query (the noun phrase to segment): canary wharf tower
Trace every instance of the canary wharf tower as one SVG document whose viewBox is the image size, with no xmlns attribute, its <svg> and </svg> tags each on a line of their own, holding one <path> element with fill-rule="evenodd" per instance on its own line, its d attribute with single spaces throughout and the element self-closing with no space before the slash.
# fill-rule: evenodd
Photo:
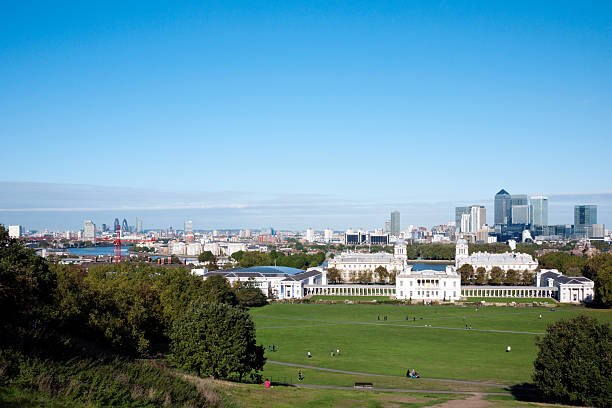
<svg viewBox="0 0 612 408">
<path fill-rule="evenodd" d="M 512 205 L 511 196 L 506 190 L 502 189 L 495 195 L 494 206 L 494 225 L 507 225 L 512 223 L 511 216 L 511 207 Z"/>
</svg>

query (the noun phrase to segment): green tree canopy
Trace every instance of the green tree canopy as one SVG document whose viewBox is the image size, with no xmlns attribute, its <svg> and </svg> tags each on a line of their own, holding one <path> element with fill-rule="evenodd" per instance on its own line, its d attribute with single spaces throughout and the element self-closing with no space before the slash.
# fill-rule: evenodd
<svg viewBox="0 0 612 408">
<path fill-rule="evenodd" d="M 26 341 L 40 332 L 44 331 L 51 318 L 53 298 L 53 294 L 57 285 L 56 276 L 49 268 L 47 262 L 36 254 L 33 250 L 25 247 L 23 241 L 10 238 L 6 229 L 0 224 L 0 309 L 2 317 L 0 321 L 0 344 Z"/>
<path fill-rule="evenodd" d="M 327 273 L 328 282 L 333 284 L 342 283 L 342 276 L 339 270 L 335 268 L 329 268 L 327 271 L 328 275 Z"/>
<path fill-rule="evenodd" d="M 505 274 L 503 270 L 499 267 L 498 266 L 494 266 L 491 270 L 490 275 L 490 283 L 497 285 L 501 284 L 503 283 L 505 278 Z"/>
<path fill-rule="evenodd" d="M 181 367 L 185 369 L 195 371 L 202 376 L 212 376 L 216 378 L 233 379 L 241 381 L 249 376 L 251 380 L 257 380 L 265 362 L 263 347 L 256 345 L 255 334 L 255 327 L 248 312 L 226 304 L 212 303 L 202 303 L 197 301 L 192 303 L 184 315 L 175 322 L 171 337 L 171 347 L 172 359 Z"/>
<path fill-rule="evenodd" d="M 203 286 L 204 300 L 213 303 L 221 303 L 235 306 L 238 304 L 238 300 L 233 292 L 227 279 L 220 275 L 212 275 L 205 280 Z"/>
<path fill-rule="evenodd" d="M 535 284 L 535 278 L 534 273 L 528 270 L 524 270 L 521 275 L 521 284 L 526 286 L 530 286 Z"/>
<path fill-rule="evenodd" d="M 519 274 L 516 270 L 512 269 L 509 269 L 506 274 L 506 276 L 505 283 L 511 285 L 515 285 L 519 283 L 520 282 L 520 278 Z"/>
<path fill-rule="evenodd" d="M 213 260 L 215 258 L 212 252 L 210 251 L 203 251 L 198 257 L 198 261 L 201 262 L 209 262 Z"/>
<path fill-rule="evenodd" d="M 457 270 L 460 274 L 461 278 L 461 284 L 463 285 L 467 285 L 471 283 L 473 278 L 474 271 L 473 267 L 469 264 L 464 264 Z"/>
<path fill-rule="evenodd" d="M 488 276 L 486 269 L 483 267 L 478 267 L 476 270 L 476 274 L 475 283 L 479 285 L 483 285 L 487 283 L 488 281 Z"/>
<path fill-rule="evenodd" d="M 536 341 L 539 351 L 534 364 L 535 371 L 533 377 L 535 384 L 548 400 L 557 402 L 609 408 L 612 404 L 611 398 L 612 382 L 612 335 L 609 324 L 600 323 L 594 318 L 584 315 L 569 319 L 560 320 L 548 326 L 546 335 Z"/>
<path fill-rule="evenodd" d="M 379 266 L 374 270 L 374 274 L 373 274 L 375 278 L 378 282 L 382 282 L 386 281 L 389 277 L 389 273 L 387 269 L 383 266 Z"/>
<path fill-rule="evenodd" d="M 237 281 L 233 286 L 233 290 L 239 303 L 240 307 L 254 307 L 263 306 L 267 304 L 266 296 L 256 284 L 254 280 L 250 279 L 250 280 L 243 282 Z"/>
</svg>

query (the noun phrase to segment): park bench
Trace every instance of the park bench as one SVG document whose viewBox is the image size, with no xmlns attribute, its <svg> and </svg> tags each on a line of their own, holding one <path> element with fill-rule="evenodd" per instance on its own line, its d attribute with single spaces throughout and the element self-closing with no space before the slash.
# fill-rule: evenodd
<svg viewBox="0 0 612 408">
<path fill-rule="evenodd" d="M 373 383 L 363 382 L 356 382 L 354 386 L 354 388 L 373 388 Z"/>
</svg>

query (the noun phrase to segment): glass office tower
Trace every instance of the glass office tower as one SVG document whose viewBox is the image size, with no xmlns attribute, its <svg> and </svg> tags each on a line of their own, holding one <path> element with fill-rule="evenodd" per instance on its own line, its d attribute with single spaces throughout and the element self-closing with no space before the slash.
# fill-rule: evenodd
<svg viewBox="0 0 612 408">
<path fill-rule="evenodd" d="M 494 225 L 507 225 L 511 223 L 511 196 L 506 190 L 502 189 L 495 195 L 494 208 Z"/>
<path fill-rule="evenodd" d="M 395 212 L 391 212 L 390 224 L 391 234 L 392 236 L 399 237 L 400 233 L 400 213 L 397 211 L 393 211 Z"/>
<path fill-rule="evenodd" d="M 597 205 L 576 205 L 574 208 L 574 225 L 588 225 L 597 224 Z"/>
<path fill-rule="evenodd" d="M 548 198 L 544 196 L 531 196 L 532 215 L 533 225 L 536 226 L 548 226 Z"/>
</svg>

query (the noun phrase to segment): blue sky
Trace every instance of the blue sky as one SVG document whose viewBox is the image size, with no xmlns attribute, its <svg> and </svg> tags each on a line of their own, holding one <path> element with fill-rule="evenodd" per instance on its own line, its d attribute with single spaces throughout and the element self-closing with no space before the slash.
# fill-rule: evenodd
<svg viewBox="0 0 612 408">
<path fill-rule="evenodd" d="M 488 1 L 392 2 L 176 2 L 21 2 L 1 5 L 0 22 L 0 138 L 2 142 L 1 181 L 8 187 L 0 201 L 0 222 L 19 223 L 35 228 L 63 224 L 77 228 L 85 217 L 109 223 L 120 210 L 148 212 L 149 226 L 180 225 L 183 218 L 195 218 L 203 228 L 250 226 L 378 227 L 394 208 L 403 212 L 402 226 L 435 224 L 452 220 L 454 205 L 487 202 L 502 187 L 512 193 L 559 194 L 558 210 L 551 209 L 551 222 L 570 222 L 574 203 L 597 203 L 600 207 L 600 221 L 612 225 L 610 193 L 612 162 L 612 2 L 492 2 Z"/>
</svg>

